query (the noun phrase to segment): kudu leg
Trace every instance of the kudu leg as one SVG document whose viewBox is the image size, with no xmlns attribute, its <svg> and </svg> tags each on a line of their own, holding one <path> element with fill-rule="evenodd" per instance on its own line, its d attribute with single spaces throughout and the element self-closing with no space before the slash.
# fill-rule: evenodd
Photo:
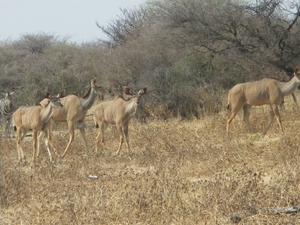
<svg viewBox="0 0 300 225">
<path fill-rule="evenodd" d="M 40 138 L 39 138 L 42 132 L 43 134 L 43 131 L 42 131 L 41 131 L 37 133 L 37 143 L 36 154 L 36 158 L 39 158 L 40 154 Z"/>
<path fill-rule="evenodd" d="M 298 110 L 299 113 L 300 111 L 300 109 L 297 102 L 297 97 L 296 99 L 295 93 L 292 93 L 292 97 L 294 102 L 295 103 Z"/>
<path fill-rule="evenodd" d="M 70 138 L 66 148 L 61 156 L 61 158 L 65 158 L 64 157 L 66 154 L 70 146 L 70 145 L 74 139 L 74 123 L 70 122 L 68 122 L 68 125 Z"/>
<path fill-rule="evenodd" d="M 52 138 L 50 134 L 47 138 L 48 142 L 49 142 L 50 146 L 53 150 L 56 156 L 58 156 L 58 152 L 52 140 Z"/>
<path fill-rule="evenodd" d="M 36 161 L 37 149 L 38 139 L 37 141 L 38 137 L 37 139 L 38 136 L 36 131 L 34 131 L 33 134 L 33 153 L 32 164 L 34 165 Z"/>
<path fill-rule="evenodd" d="M 129 122 L 128 122 L 124 124 L 123 128 L 123 132 L 125 136 L 125 140 L 128 148 L 129 153 L 130 151 L 130 146 L 129 141 L 128 130 L 129 132 L 128 128 Z"/>
<path fill-rule="evenodd" d="M 53 161 L 53 157 L 52 159 L 51 151 L 49 147 L 49 139 L 47 138 L 45 138 L 45 145 L 48 152 L 49 158 L 52 163 Z"/>
<path fill-rule="evenodd" d="M 21 145 L 22 135 L 22 131 L 23 130 L 19 129 L 17 131 L 17 147 L 18 155 L 19 163 L 21 164 L 26 162 L 26 161 Z"/>
<path fill-rule="evenodd" d="M 47 131 L 40 131 L 39 130 L 38 134 L 37 142 L 38 140 L 37 148 L 37 158 L 39 158 L 40 152 L 40 139 L 43 138 L 44 138 L 45 134 L 46 133 L 43 133 Z"/>
<path fill-rule="evenodd" d="M 101 131 L 99 131 L 96 137 L 96 147 L 95 151 L 97 154 L 100 147 L 100 141 L 99 139 L 100 135 L 102 139 L 102 136 Z"/>
<path fill-rule="evenodd" d="M 232 106 L 232 110 L 231 111 L 227 117 L 227 125 L 226 127 L 227 135 L 229 135 L 229 131 L 230 125 L 232 121 L 239 111 L 241 110 L 242 106 Z"/>
<path fill-rule="evenodd" d="M 104 136 L 106 128 L 107 127 L 106 124 L 98 121 L 97 124 L 98 124 L 100 129 L 99 130 L 98 134 L 96 138 L 96 153 L 97 153 L 100 147 L 100 142 L 102 145 L 104 150 L 105 147 Z"/>
<path fill-rule="evenodd" d="M 264 136 L 268 130 L 274 119 L 274 113 L 273 108 L 271 105 L 269 108 L 269 112 L 270 118 L 267 126 L 263 132 L 262 135 Z"/>
<path fill-rule="evenodd" d="M 81 136 L 84 142 L 85 149 L 87 156 L 89 154 L 88 149 L 88 147 L 86 137 L 84 126 L 83 122 L 82 124 L 79 125 L 79 129 L 81 134 Z"/>
<path fill-rule="evenodd" d="M 118 155 L 122 147 L 122 145 L 124 141 L 124 135 L 123 131 L 122 126 L 121 124 L 116 124 L 117 130 L 119 134 L 120 139 L 119 146 L 118 151 L 117 149 L 116 155 Z"/>
<path fill-rule="evenodd" d="M 54 144 L 52 141 L 51 133 L 50 130 L 47 130 L 47 134 L 43 137 L 45 139 L 45 143 L 48 153 L 49 157 L 51 162 L 53 162 L 53 160 L 50 147 L 53 149 L 54 152 L 57 157 L 58 155 L 58 153 Z M 50 143 L 50 146 L 49 145 Z"/>
<path fill-rule="evenodd" d="M 273 105 L 273 110 L 278 123 L 281 131 L 283 135 L 284 131 L 283 130 L 281 118 L 278 107 L 277 105 Z"/>
<path fill-rule="evenodd" d="M 47 129 L 47 136 L 46 136 L 50 145 L 50 146 L 53 150 L 57 158 L 59 156 L 58 152 L 52 140 L 51 127 L 51 123 Z"/>
<path fill-rule="evenodd" d="M 249 119 L 250 115 L 250 111 L 252 107 L 251 105 L 246 105 L 243 107 L 244 113 L 244 118 L 243 120 L 246 124 L 249 129 L 252 133 L 256 133 L 256 132 L 252 125 L 250 124 Z"/>
</svg>

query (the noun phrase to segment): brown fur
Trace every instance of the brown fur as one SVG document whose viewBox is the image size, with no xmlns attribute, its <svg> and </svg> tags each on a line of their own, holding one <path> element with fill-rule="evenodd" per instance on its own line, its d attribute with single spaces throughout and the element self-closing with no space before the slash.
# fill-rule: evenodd
<svg viewBox="0 0 300 225">
<path fill-rule="evenodd" d="M 252 132 L 256 132 L 255 131 L 249 122 L 250 110 L 252 106 L 259 106 L 267 104 L 270 106 L 270 118 L 269 123 L 261 135 L 265 135 L 271 124 L 274 118 L 274 113 L 279 125 L 282 132 L 283 132 L 282 124 L 281 119 L 279 112 L 278 105 L 282 104 L 284 96 L 288 95 L 292 93 L 297 89 L 300 84 L 300 70 L 297 68 L 294 73 L 294 77 L 288 82 L 280 82 L 274 79 L 268 78 L 258 81 L 238 84 L 228 91 L 228 105 L 231 109 L 231 111 L 227 118 L 227 125 L 226 129 L 228 134 L 230 125 L 230 124 L 238 112 L 243 108 L 244 112 L 244 121 Z"/>
<path fill-rule="evenodd" d="M 122 98 L 117 98 L 111 101 L 101 102 L 94 108 L 93 112 L 93 116 L 96 127 L 101 127 L 98 136 L 97 134 L 96 149 L 97 153 L 100 142 L 99 144 L 99 137 L 101 134 L 101 142 L 104 148 L 104 135 L 107 124 L 112 124 L 116 125 L 120 138 L 119 147 L 115 155 L 118 155 L 122 147 L 124 140 L 124 135 L 127 145 L 129 151 L 130 149 L 128 133 L 128 125 L 130 120 L 135 113 L 137 109 L 137 105 L 142 95 L 148 92 L 147 88 L 141 89 L 135 96 L 133 93 L 128 87 L 125 91 L 125 94 L 130 95 L 134 95 L 131 99 L 127 101 Z"/>
<path fill-rule="evenodd" d="M 52 116 L 53 120 L 59 122 L 67 122 L 70 136 L 70 138 L 62 156 L 63 157 L 65 156 L 70 146 L 74 139 L 75 135 L 75 126 L 77 122 L 81 135 L 84 142 L 86 152 L 88 155 L 88 148 L 85 134 L 84 123 L 85 118 L 87 111 L 91 108 L 94 103 L 95 99 L 100 93 L 104 94 L 105 90 L 101 86 L 97 86 L 95 79 L 91 79 L 91 86 L 85 96 L 81 98 L 75 95 L 71 94 L 65 97 L 61 98 L 61 101 L 63 105 L 63 108 L 57 109 L 54 112 Z M 42 102 L 41 103 L 42 105 L 46 105 Z"/>
<path fill-rule="evenodd" d="M 21 145 L 21 141 L 29 130 L 32 130 L 33 134 L 33 163 L 35 163 L 36 158 L 39 154 L 39 145 L 37 136 L 40 131 L 47 133 L 47 138 L 46 136 L 45 142 L 51 162 L 52 158 L 48 143 L 49 142 L 51 146 L 54 150 L 57 155 L 57 152 L 52 142 L 51 137 L 51 117 L 54 110 L 56 108 L 62 107 L 62 105 L 57 98 L 51 98 L 50 95 L 46 95 L 46 100 L 50 103 L 45 107 L 40 106 L 42 105 L 38 105 L 26 107 L 20 107 L 14 112 L 13 117 L 16 133 L 17 131 L 17 147 L 19 158 L 19 163 L 25 163 L 26 161 Z"/>
<path fill-rule="evenodd" d="M 88 97 L 89 96 L 92 89 L 90 87 L 89 90 L 84 94 L 82 98 L 84 99 Z"/>
</svg>

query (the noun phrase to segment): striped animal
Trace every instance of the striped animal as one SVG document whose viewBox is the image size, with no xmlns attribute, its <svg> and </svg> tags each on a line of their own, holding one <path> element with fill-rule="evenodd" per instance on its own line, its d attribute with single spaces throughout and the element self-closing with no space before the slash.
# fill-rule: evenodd
<svg viewBox="0 0 300 225">
<path fill-rule="evenodd" d="M 13 96 L 14 92 L 8 92 L 8 90 L 5 94 L 5 98 L 0 99 L 0 115 L 2 123 L 2 124 L 4 127 L 6 137 L 11 137 L 13 136 L 12 129 L 12 115 L 15 110 L 13 103 L 12 94 Z"/>
</svg>

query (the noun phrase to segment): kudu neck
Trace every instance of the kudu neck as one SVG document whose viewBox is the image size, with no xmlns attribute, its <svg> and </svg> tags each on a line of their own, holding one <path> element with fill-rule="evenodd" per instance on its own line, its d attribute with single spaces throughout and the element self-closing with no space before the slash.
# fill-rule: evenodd
<svg viewBox="0 0 300 225">
<path fill-rule="evenodd" d="M 93 106 L 95 99 L 97 95 L 94 89 L 95 88 L 91 88 L 89 95 L 85 98 L 81 98 L 81 105 L 84 111 L 88 110 L 89 109 Z"/>
<path fill-rule="evenodd" d="M 284 96 L 288 95 L 292 93 L 297 89 L 300 84 L 300 80 L 296 77 L 298 76 L 294 76 L 291 80 L 285 83 L 284 82 L 280 82 L 279 87 L 281 90 Z"/>
<path fill-rule="evenodd" d="M 51 117 L 54 111 L 54 109 L 51 102 L 48 102 L 50 103 L 46 106 L 48 107 L 43 108 L 42 106 L 41 113 L 41 117 L 42 121 L 43 121 L 47 122 Z"/>
<path fill-rule="evenodd" d="M 134 97 L 124 103 L 126 104 L 126 113 L 133 114 L 135 114 L 137 109 L 137 102 L 139 97 Z"/>
</svg>

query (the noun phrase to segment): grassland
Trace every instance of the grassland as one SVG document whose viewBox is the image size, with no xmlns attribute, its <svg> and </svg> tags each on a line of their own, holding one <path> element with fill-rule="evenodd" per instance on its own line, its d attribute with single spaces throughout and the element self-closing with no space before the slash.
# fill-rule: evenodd
<svg viewBox="0 0 300 225">
<path fill-rule="evenodd" d="M 22 145 L 28 160 L 28 165 L 19 167 L 18 163 L 15 139 L 8 139 L 1 137 L 1 224 L 146 224 L 231 224 L 235 222 L 239 224 L 300 224 L 300 213 L 288 213 L 280 211 L 286 207 L 300 206 L 300 195 L 299 112 L 289 97 L 286 98 L 285 109 L 280 109 L 285 133 L 281 135 L 277 122 L 273 123 L 266 136 L 262 139 L 259 134 L 250 134 L 242 120 L 242 114 L 239 114 L 232 124 L 232 132 L 228 137 L 225 132 L 226 111 L 199 120 L 185 121 L 178 119 L 172 119 L 164 121 L 149 120 L 141 124 L 133 118 L 129 130 L 132 150 L 128 153 L 126 146 L 118 157 L 114 155 L 118 146 L 118 136 L 115 127 L 108 127 L 106 134 L 106 148 L 97 153 L 94 151 L 96 132 L 91 123 L 90 118 L 87 118 L 87 133 L 90 150 L 89 155 L 85 154 L 83 143 L 77 129 L 74 143 L 64 159 L 57 159 L 54 164 L 50 163 L 44 145 L 41 141 L 41 158 L 35 167 L 31 167 L 32 147 L 31 137 L 26 137 Z M 259 107 L 252 110 L 251 120 L 257 130 L 262 131 L 267 124 L 268 116 L 268 107 Z M 68 143 L 68 134 L 64 125 L 55 125 L 53 129 L 53 140 L 61 154 Z M 89 179 L 89 175 L 97 176 L 97 179 Z"/>
</svg>

